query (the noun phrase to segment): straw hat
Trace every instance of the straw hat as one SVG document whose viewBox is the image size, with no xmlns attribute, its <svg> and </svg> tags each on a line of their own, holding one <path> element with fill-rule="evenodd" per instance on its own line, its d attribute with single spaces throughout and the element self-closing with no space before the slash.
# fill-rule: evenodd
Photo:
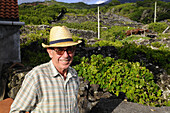
<svg viewBox="0 0 170 113">
<path fill-rule="evenodd" d="M 77 41 L 78 42 L 73 42 L 72 36 L 70 32 L 67 27 L 63 26 L 54 26 L 56 27 L 52 27 L 50 31 L 50 34 L 49 45 L 47 45 L 43 43 L 42 42 L 42 46 L 45 48 L 54 47 L 64 47 L 76 45 L 82 42 L 81 40 Z"/>
</svg>

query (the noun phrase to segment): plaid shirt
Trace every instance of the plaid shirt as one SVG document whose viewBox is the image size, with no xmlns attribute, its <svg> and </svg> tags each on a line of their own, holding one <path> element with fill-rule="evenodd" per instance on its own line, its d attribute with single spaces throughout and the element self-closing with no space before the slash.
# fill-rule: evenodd
<svg viewBox="0 0 170 113">
<path fill-rule="evenodd" d="M 77 102 L 77 98 L 79 86 L 79 80 L 76 72 L 73 68 L 69 67 L 67 77 L 65 81 L 63 77 L 63 76 L 59 74 L 59 73 L 55 68 L 51 60 L 49 63 L 46 63 L 36 67 L 33 69 L 26 75 L 21 88 L 17 94 L 17 95 L 11 107 L 10 113 L 19 113 L 19 111 L 31 111 L 31 113 L 77 113 L 79 112 Z"/>
</svg>

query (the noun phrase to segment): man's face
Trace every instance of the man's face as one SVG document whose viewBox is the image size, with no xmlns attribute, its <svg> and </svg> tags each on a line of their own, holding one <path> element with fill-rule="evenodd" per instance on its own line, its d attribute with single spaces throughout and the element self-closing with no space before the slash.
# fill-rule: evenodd
<svg viewBox="0 0 170 113">
<path fill-rule="evenodd" d="M 51 57 L 52 60 L 54 65 L 59 72 L 61 72 L 68 69 L 69 65 L 72 63 L 74 54 L 75 52 L 76 47 L 74 46 L 71 46 L 67 47 L 56 47 L 52 49 L 51 48 L 47 48 L 47 52 L 48 52 L 50 57 Z"/>
</svg>

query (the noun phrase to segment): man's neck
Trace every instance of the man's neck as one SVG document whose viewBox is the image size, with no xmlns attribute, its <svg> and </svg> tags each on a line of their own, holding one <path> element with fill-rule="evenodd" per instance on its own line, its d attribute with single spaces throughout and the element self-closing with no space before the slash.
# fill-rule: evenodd
<svg viewBox="0 0 170 113">
<path fill-rule="evenodd" d="M 65 81 L 67 77 L 67 72 L 68 70 L 59 71 L 58 69 L 58 71 L 64 78 Z"/>
</svg>

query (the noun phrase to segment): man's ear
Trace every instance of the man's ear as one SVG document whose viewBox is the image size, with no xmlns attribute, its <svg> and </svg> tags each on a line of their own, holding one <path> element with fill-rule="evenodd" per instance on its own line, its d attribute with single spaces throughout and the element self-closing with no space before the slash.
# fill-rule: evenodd
<svg viewBox="0 0 170 113">
<path fill-rule="evenodd" d="M 50 58 L 53 58 L 53 50 L 49 48 L 47 48 L 47 52 L 48 52 Z"/>
</svg>

